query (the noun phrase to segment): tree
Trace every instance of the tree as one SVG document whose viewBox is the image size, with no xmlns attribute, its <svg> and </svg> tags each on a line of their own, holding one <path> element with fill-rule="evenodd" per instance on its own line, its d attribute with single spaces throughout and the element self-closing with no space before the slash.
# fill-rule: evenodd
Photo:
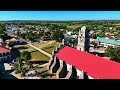
<svg viewBox="0 0 120 90">
<path fill-rule="evenodd" d="M 93 41 L 91 43 L 93 46 L 94 44 L 94 49 L 97 45 L 98 44 Z"/>
<path fill-rule="evenodd" d="M 32 56 L 31 58 L 31 55 L 29 51 L 24 51 L 21 53 L 21 57 L 25 60 L 28 61 L 26 60 L 31 60 Z"/>
<path fill-rule="evenodd" d="M 4 34 L 6 33 L 4 32 L 5 30 L 5 26 L 0 25 L 0 37 Z"/>
<path fill-rule="evenodd" d="M 8 44 L 9 47 L 14 47 L 12 46 L 16 45 L 16 41 L 10 41 Z"/>
<path fill-rule="evenodd" d="M 105 56 L 110 57 L 111 60 L 118 62 L 120 62 L 120 47 L 112 48 L 113 47 L 108 47 L 105 52 Z"/>
<path fill-rule="evenodd" d="M 25 37 L 26 41 L 28 39 L 29 40 L 33 40 L 33 39 L 32 35 L 26 34 Z"/>
<path fill-rule="evenodd" d="M 4 42 L 9 39 L 11 39 L 10 35 L 9 37 L 6 33 L 2 35 L 1 34 L 1 38 L 2 38 Z"/>
<path fill-rule="evenodd" d="M 96 34 L 92 34 L 90 37 L 94 39 L 98 38 L 97 37 L 97 35 Z"/>
<path fill-rule="evenodd" d="M 16 71 L 16 73 L 21 73 L 22 66 L 24 59 L 23 59 L 20 57 L 19 56 L 16 60 L 15 65 L 14 63 L 14 68 Z"/>
<path fill-rule="evenodd" d="M 104 38 L 105 34 L 104 32 L 100 32 L 97 36 L 102 38 L 103 36 Z"/>
<path fill-rule="evenodd" d="M 16 72 L 16 73 L 20 73 L 22 75 L 20 76 L 25 76 L 25 75 L 28 71 L 29 70 L 29 66 L 23 58 L 19 57 L 16 59 L 15 65 L 14 63 L 14 68 Z"/>
<path fill-rule="evenodd" d="M 25 76 L 25 75 L 28 71 L 29 69 L 28 64 L 24 64 L 22 67 L 21 71 L 21 75 L 22 77 Z"/>
<path fill-rule="evenodd" d="M 64 37 L 64 34 L 61 32 L 63 31 L 57 30 L 55 31 L 54 31 L 51 37 L 52 40 L 57 40 L 55 41 L 61 42 Z"/>
</svg>

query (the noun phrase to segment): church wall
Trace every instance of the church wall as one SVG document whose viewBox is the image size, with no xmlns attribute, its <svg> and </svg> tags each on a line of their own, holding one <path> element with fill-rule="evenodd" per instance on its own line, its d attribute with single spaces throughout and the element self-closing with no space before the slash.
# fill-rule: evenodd
<svg viewBox="0 0 120 90">
<path fill-rule="evenodd" d="M 58 60 L 60 61 L 60 65 L 63 66 L 63 61 L 62 60 Z"/>
<path fill-rule="evenodd" d="M 77 76 L 80 78 L 78 79 L 83 79 L 83 71 L 81 71 L 77 69 L 76 68 L 77 74 Z"/>
<path fill-rule="evenodd" d="M 67 71 L 72 71 L 72 65 L 67 64 Z"/>
<path fill-rule="evenodd" d="M 88 75 L 89 80 L 90 79 L 94 79 L 94 78 Z"/>
</svg>

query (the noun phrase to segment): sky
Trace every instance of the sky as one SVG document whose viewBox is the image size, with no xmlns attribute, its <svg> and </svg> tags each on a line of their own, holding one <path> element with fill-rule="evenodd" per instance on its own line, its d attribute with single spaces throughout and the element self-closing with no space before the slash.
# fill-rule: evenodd
<svg viewBox="0 0 120 90">
<path fill-rule="evenodd" d="M 0 21 L 9 20 L 120 20 L 120 11 L 0 11 Z"/>
</svg>

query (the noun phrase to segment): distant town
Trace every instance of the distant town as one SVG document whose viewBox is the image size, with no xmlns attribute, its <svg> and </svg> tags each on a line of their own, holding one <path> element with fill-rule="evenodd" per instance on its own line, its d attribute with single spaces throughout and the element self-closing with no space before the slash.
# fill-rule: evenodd
<svg viewBox="0 0 120 90">
<path fill-rule="evenodd" d="M 120 79 L 120 20 L 92 20 L 70 21 L 54 21 L 26 20 L 14 20 L 12 21 L 0 21 L 0 79 Z"/>
</svg>

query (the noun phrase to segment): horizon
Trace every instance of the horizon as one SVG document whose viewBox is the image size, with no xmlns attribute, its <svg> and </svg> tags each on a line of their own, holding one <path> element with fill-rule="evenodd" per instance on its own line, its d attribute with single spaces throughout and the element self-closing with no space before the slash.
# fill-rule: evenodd
<svg viewBox="0 0 120 90">
<path fill-rule="evenodd" d="M 0 21 L 8 21 L 23 20 L 34 20 L 38 21 L 36 20 L 45 21 L 74 21 L 89 20 L 120 20 L 120 11 L 0 11 Z"/>
</svg>

